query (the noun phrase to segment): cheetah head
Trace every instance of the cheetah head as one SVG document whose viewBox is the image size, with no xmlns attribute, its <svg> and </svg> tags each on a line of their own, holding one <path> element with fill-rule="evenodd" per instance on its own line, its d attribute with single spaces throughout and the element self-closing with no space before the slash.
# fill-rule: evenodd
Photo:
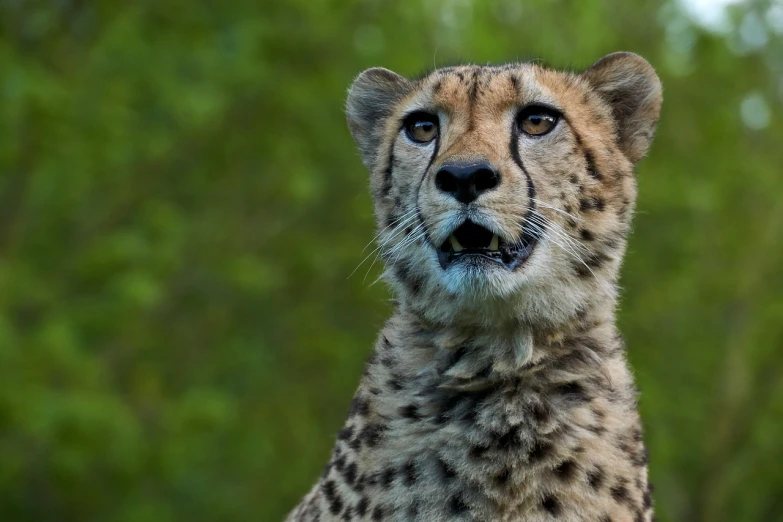
<svg viewBox="0 0 783 522">
<path fill-rule="evenodd" d="M 641 56 L 615 52 L 579 74 L 552 70 L 531 62 L 489 67 L 469 65 L 438 69 L 417 80 L 409 80 L 387 69 L 375 68 L 363 72 L 351 86 L 347 101 L 347 121 L 370 175 L 379 233 L 379 250 L 386 264 L 386 274 L 404 306 L 439 322 L 474 320 L 486 325 L 504 317 L 552 323 L 564 322 L 595 302 L 614 302 L 617 278 L 636 195 L 633 166 L 647 153 L 662 103 L 661 84 L 652 67 Z"/>
</svg>

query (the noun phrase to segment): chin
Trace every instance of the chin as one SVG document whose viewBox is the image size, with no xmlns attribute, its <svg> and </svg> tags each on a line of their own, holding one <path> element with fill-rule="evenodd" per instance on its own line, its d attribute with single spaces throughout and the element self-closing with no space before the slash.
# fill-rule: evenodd
<svg viewBox="0 0 783 522">
<path fill-rule="evenodd" d="M 448 294 L 470 302 L 485 300 L 491 298 L 509 298 L 519 289 L 520 279 L 524 279 L 521 274 L 514 272 L 495 260 L 477 254 L 465 256 L 443 269 L 442 278 Z"/>
</svg>

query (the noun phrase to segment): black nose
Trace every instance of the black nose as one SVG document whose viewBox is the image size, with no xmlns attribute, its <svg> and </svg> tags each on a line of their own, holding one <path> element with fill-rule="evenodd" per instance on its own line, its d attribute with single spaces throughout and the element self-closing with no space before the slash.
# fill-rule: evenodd
<svg viewBox="0 0 783 522">
<path fill-rule="evenodd" d="M 443 192 L 449 194 L 462 203 L 467 204 L 477 199 L 480 194 L 497 186 L 500 180 L 498 173 L 487 163 L 465 165 L 459 164 L 443 165 L 436 174 L 435 181 L 436 187 Z"/>
</svg>

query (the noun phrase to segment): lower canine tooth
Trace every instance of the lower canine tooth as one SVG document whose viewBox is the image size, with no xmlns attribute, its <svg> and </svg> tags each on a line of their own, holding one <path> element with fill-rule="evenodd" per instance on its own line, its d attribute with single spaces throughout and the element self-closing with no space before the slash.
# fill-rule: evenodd
<svg viewBox="0 0 783 522">
<path fill-rule="evenodd" d="M 494 234 L 490 243 L 489 248 L 491 250 L 498 250 L 499 240 L 497 234 Z"/>
<path fill-rule="evenodd" d="M 452 247 L 455 252 L 459 252 L 465 249 L 460 245 L 460 244 L 454 235 L 450 235 L 450 242 Z"/>
</svg>

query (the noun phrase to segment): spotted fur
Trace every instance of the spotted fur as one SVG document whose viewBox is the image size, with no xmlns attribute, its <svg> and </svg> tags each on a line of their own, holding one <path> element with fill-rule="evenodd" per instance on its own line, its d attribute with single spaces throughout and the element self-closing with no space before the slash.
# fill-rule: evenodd
<svg viewBox="0 0 783 522">
<path fill-rule="evenodd" d="M 386 277 L 398 298 L 398 308 L 381 332 L 330 459 L 316 485 L 288 517 L 288 522 L 365 521 L 651 521 L 651 489 L 647 477 L 647 455 L 636 405 L 637 393 L 614 322 L 618 275 L 636 195 L 633 165 L 644 156 L 652 139 L 662 100 L 660 82 L 648 63 L 634 54 L 618 53 L 604 58 L 580 74 L 556 71 L 528 63 L 493 66 L 469 65 L 439 69 L 413 82 L 384 69 L 369 69 L 356 78 L 347 101 L 348 124 L 369 171 Z M 513 270 L 464 263 L 443 269 L 435 251 L 466 216 L 512 242 L 527 223 L 539 222 L 540 238 L 528 260 Z M 491 163 L 500 174 L 500 184 L 466 206 L 438 192 L 433 179 L 440 166 L 452 161 Z M 554 131 L 538 138 L 519 134 L 515 121 L 521 106 L 546 103 L 563 113 Z M 414 144 L 401 129 L 403 118 L 416 109 L 438 113 L 441 135 L 429 144 Z"/>
</svg>

